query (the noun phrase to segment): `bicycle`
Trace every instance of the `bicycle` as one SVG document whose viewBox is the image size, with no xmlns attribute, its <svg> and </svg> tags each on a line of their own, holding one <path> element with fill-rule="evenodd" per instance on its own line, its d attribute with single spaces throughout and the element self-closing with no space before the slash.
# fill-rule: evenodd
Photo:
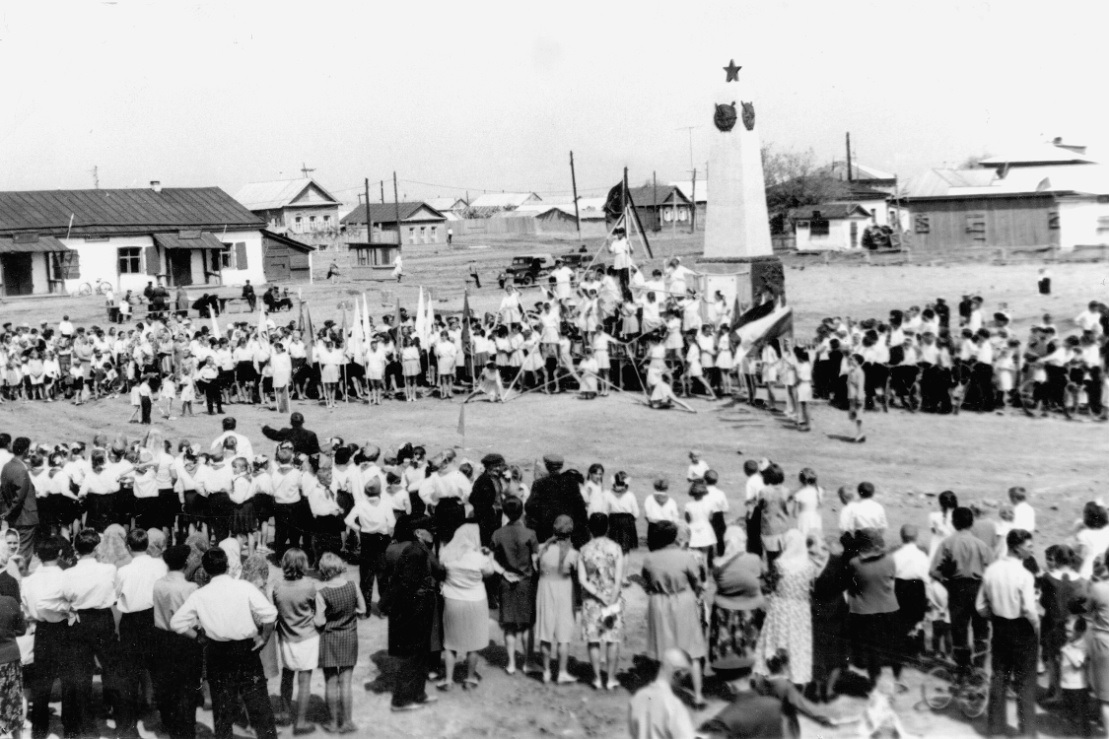
<svg viewBox="0 0 1109 739">
<path fill-rule="evenodd" d="M 969 719 L 979 718 L 986 712 L 989 691 L 990 677 L 989 671 L 982 667 L 960 668 L 949 662 L 945 662 L 927 671 L 922 681 L 921 686 L 923 700 L 931 709 L 937 711 L 944 710 L 954 701 L 958 704 L 961 711 Z M 989 651 L 988 647 L 980 651 L 974 652 L 971 657 L 971 664 L 986 664 Z"/>
<path fill-rule="evenodd" d="M 98 278 L 94 285 L 88 282 L 83 283 L 77 288 L 76 293 L 79 296 L 90 296 L 95 292 L 105 296 L 115 291 L 112 284 L 105 280 Z"/>
</svg>

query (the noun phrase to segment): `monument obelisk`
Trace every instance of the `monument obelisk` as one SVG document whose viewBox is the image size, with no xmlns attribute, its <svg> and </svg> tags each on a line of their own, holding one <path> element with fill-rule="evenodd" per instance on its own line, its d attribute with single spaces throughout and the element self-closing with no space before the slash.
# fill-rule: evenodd
<svg viewBox="0 0 1109 739">
<path fill-rule="evenodd" d="M 780 260 L 772 254 L 759 131 L 751 85 L 746 82 L 739 66 L 733 60 L 719 73 L 723 81 L 714 90 L 714 108 L 708 171 L 708 190 L 711 200 L 707 207 L 703 257 L 696 261 L 698 271 L 706 275 L 705 288 L 709 294 L 719 289 L 729 301 L 737 300 L 745 307 L 784 294 L 784 274 Z"/>
</svg>

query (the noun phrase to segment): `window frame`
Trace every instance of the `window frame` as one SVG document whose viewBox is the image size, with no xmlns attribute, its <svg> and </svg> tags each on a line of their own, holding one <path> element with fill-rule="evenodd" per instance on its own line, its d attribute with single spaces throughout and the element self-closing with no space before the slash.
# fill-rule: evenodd
<svg viewBox="0 0 1109 739">
<path fill-rule="evenodd" d="M 117 272 L 119 275 L 130 274 L 143 274 L 142 257 L 143 247 L 133 246 L 122 246 L 117 248 Z M 125 269 L 125 263 L 129 267 Z"/>
</svg>

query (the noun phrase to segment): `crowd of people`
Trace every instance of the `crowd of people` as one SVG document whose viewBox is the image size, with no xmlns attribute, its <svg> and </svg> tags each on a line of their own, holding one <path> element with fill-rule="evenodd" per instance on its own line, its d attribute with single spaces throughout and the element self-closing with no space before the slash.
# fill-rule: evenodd
<svg viewBox="0 0 1109 739">
<path fill-rule="evenodd" d="M 1071 542 L 1050 545 L 1042 567 L 1031 555 L 1037 517 L 1028 492 L 1016 486 L 994 520 L 989 508 L 944 491 L 929 519 L 891 532 L 878 490 L 869 482 L 839 489 L 838 528 L 828 526 L 833 502 L 807 467 L 790 486 L 781 466 L 765 459 L 745 462 L 746 480 L 724 480 L 697 451 L 690 451 L 680 504 L 663 475 L 644 490 L 625 473 L 593 464 L 582 474 L 549 453 L 528 485 L 521 469 L 494 452 L 474 461 L 408 444 L 394 451 L 315 435 L 296 412 L 287 427 L 260 429 L 274 447 L 263 456 L 230 416 L 212 443 L 169 442 L 153 430 L 140 440 L 99 436 L 88 442 L 37 442 L 0 433 L 0 498 L 6 530 L 0 550 L 0 733 L 22 731 L 24 689 L 35 739 L 50 734 L 50 695 L 55 681 L 62 681 L 62 724 L 65 737 L 98 736 L 98 718 L 110 714 L 117 736 L 133 739 L 154 711 L 170 737 L 194 737 L 197 706 L 211 698 L 215 736 L 228 738 L 236 721 L 246 720 L 259 737 L 275 736 L 277 724 L 307 734 L 311 675 L 324 671 L 330 732 L 353 733 L 351 676 L 358 652 L 359 618 L 386 616 L 395 711 L 423 709 L 442 691 L 481 689 L 481 655 L 490 645 L 493 612 L 503 634 L 508 674 L 532 671 L 552 686 L 587 679 L 597 691 L 636 686 L 634 670 L 622 669 L 628 587 L 642 588 L 647 597 L 645 658 L 658 667 L 657 677 L 630 706 L 632 736 L 683 736 L 691 721 L 670 683 L 682 676 L 680 693 L 694 708 L 705 708 L 705 680 L 727 681 L 734 694 L 728 706 L 700 730 L 727 737 L 800 734 L 799 713 L 827 723 L 822 703 L 851 688 L 872 695 L 866 721 L 897 724 L 888 699 L 899 690 L 903 667 L 949 659 L 960 679 L 988 659 L 993 669 L 987 732 L 1003 735 L 1007 687 L 1016 693 L 1024 734 L 1035 734 L 1037 656 L 1049 674 L 1045 706 L 1064 703 L 1078 733 L 1093 730 L 1090 694 L 1109 715 L 1109 517 L 1100 502 L 1088 503 Z M 280 675 L 280 710 L 274 715 L 265 685 Z M 570 667 L 573 643 L 584 643 L 589 666 Z M 101 676 L 103 704 L 91 699 L 97 665 Z M 635 573 L 629 555 L 642 546 L 647 551 Z M 357 583 L 346 577 L 347 563 L 358 564 Z"/>
<path fill-rule="evenodd" d="M 650 274 L 636 266 L 627 237 L 618 229 L 607 243 L 610 261 L 571 266 L 559 260 L 530 306 L 516 285 L 506 284 L 498 309 L 479 316 L 468 309 L 447 315 L 396 308 L 375 320 L 368 311 L 315 327 L 302 308 L 300 319 L 277 325 L 276 312 L 293 306 L 291 297 L 267 289 L 261 311 L 252 285 L 242 288 L 250 320 L 219 322 L 220 300 L 206 294 L 193 305 L 181 289 L 171 312 L 165 288 L 147 286 L 151 311 L 132 327 L 130 301 L 125 295 L 116 313 L 124 323 L 75 327 L 66 315 L 56 326 L 3 325 L 0 338 L 0 401 L 32 400 L 81 402 L 129 393 L 138 421 L 146 423 L 156 402 L 166 417 L 193 414 L 200 401 L 211 415 L 230 403 L 266 403 L 284 413 L 293 398 L 378 404 L 391 397 L 409 402 L 428 397 L 505 399 L 511 392 L 576 392 L 586 399 L 607 395 L 614 388 L 646 392 L 653 408 L 688 407 L 681 397 L 739 398 L 793 418 L 801 431 L 810 429 L 809 403 L 816 397 L 849 411 L 856 424 L 855 441 L 863 441 L 862 412 L 898 406 L 914 412 L 998 411 L 1012 405 L 1029 414 L 1059 412 L 1070 418 L 1083 413 L 1103 422 L 1109 306 L 1095 301 L 1062 330 L 1046 315 L 1021 342 L 1004 304 L 988 319 L 980 296 L 964 296 L 954 317 L 944 299 L 891 312 L 887 320 L 826 317 L 810 342 L 795 342 L 783 336 L 745 333 L 739 326 L 761 306 L 744 311 L 720 292 L 702 292 L 699 275 L 674 256 Z M 781 298 L 770 294 L 755 298 L 763 308 Z"/>
</svg>

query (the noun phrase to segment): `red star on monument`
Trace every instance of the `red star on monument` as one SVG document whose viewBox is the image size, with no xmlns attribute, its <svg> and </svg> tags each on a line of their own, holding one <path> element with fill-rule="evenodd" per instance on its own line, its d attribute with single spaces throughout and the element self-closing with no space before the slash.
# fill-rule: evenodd
<svg viewBox="0 0 1109 739">
<path fill-rule="evenodd" d="M 741 69 L 740 66 L 735 65 L 734 59 L 731 59 L 729 65 L 723 68 L 727 75 L 725 82 L 738 81 L 738 74 Z"/>
</svg>

